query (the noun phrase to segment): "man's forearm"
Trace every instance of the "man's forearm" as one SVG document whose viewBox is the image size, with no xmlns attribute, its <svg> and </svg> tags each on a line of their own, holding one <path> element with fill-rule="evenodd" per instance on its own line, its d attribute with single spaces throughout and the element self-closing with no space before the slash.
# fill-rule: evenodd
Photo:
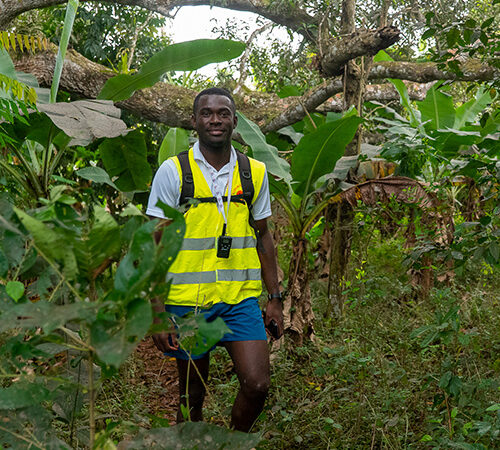
<svg viewBox="0 0 500 450">
<path fill-rule="evenodd" d="M 261 263 L 262 278 L 269 294 L 274 294 L 279 293 L 279 286 L 277 270 L 277 265 L 275 253 L 275 249 L 271 234 L 267 228 L 261 236 L 261 241 L 264 251 L 258 251 L 258 255 Z"/>
</svg>

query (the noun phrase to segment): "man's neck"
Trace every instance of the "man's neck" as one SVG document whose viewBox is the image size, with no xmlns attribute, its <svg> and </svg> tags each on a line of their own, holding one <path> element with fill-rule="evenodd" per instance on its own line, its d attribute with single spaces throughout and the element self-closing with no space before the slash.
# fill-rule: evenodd
<svg viewBox="0 0 500 450">
<path fill-rule="evenodd" d="M 227 164 L 229 163 L 231 154 L 231 147 L 225 148 L 221 148 L 213 149 L 209 147 L 203 146 L 200 143 L 199 148 L 208 163 L 218 171 Z"/>
</svg>

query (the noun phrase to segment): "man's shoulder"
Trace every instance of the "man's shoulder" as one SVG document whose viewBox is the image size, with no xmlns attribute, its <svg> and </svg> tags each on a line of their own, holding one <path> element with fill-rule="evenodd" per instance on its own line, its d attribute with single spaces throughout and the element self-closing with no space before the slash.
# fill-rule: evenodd
<svg viewBox="0 0 500 450">
<path fill-rule="evenodd" d="M 266 166 L 263 162 L 251 157 L 249 157 L 246 155 L 248 158 L 250 162 L 250 166 L 252 171 L 256 171 L 254 170 L 261 171 L 266 171 Z"/>
</svg>

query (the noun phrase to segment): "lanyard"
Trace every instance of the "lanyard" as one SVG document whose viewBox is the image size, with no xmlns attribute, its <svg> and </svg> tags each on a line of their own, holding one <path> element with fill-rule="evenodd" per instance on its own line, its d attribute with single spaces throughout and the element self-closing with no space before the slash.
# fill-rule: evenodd
<svg viewBox="0 0 500 450">
<path fill-rule="evenodd" d="M 216 170 L 212 167 L 210 167 L 210 175 L 211 173 L 213 191 L 212 192 L 216 198 L 217 202 L 217 206 L 219 211 L 222 215 L 224 220 L 224 232 L 227 225 L 227 216 L 228 218 L 230 204 L 232 187 L 233 175 L 235 164 L 235 159 L 232 153 L 231 154 L 229 165 L 229 172 L 228 179 L 225 185 L 223 190 L 221 191 L 217 182 L 216 183 L 217 174 Z M 222 197 L 223 193 L 226 187 L 228 191 L 227 198 L 227 208 L 225 211 Z"/>
</svg>

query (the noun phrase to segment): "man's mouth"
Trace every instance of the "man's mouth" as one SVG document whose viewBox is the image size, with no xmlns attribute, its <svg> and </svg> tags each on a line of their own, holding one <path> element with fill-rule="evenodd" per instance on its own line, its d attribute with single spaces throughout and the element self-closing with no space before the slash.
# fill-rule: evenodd
<svg viewBox="0 0 500 450">
<path fill-rule="evenodd" d="M 220 136 L 225 132 L 222 130 L 209 130 L 208 133 L 213 136 Z"/>
</svg>

